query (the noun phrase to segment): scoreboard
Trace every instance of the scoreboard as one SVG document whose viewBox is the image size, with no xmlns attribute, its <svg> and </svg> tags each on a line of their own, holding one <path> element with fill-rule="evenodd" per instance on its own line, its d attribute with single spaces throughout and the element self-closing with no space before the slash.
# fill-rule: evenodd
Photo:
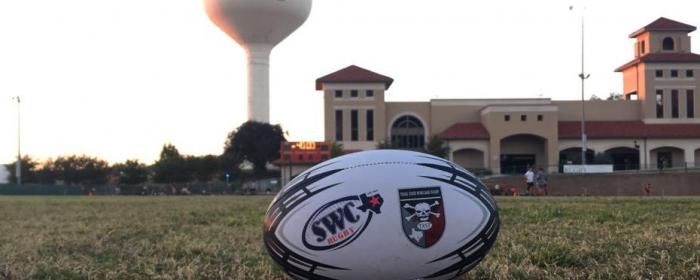
<svg viewBox="0 0 700 280">
<path fill-rule="evenodd" d="M 280 162 L 299 163 L 308 163 L 310 164 L 322 162 L 330 158 L 331 152 L 331 143 L 326 142 L 299 141 L 301 142 L 282 142 L 280 150 Z"/>
</svg>

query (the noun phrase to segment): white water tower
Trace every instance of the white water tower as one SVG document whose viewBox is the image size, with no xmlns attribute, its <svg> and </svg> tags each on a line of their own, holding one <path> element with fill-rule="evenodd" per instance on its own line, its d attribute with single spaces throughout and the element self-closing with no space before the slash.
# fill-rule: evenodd
<svg viewBox="0 0 700 280">
<path fill-rule="evenodd" d="M 246 50 L 248 61 L 248 119 L 263 122 L 269 122 L 269 57 L 272 49 L 280 42 L 305 22 L 311 10 L 312 0 L 204 0 L 207 14 L 212 21 Z"/>
</svg>

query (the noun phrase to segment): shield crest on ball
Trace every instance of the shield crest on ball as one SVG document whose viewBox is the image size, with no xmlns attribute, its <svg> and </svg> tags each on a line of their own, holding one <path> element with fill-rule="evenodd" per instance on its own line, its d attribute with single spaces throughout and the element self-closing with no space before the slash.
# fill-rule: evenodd
<svg viewBox="0 0 700 280">
<path fill-rule="evenodd" d="M 423 248 L 427 248 L 437 243 L 444 231 L 445 225 L 445 213 L 441 191 L 440 187 L 420 187 L 422 188 L 399 189 L 399 197 L 403 230 L 407 238 L 414 244 Z"/>
</svg>

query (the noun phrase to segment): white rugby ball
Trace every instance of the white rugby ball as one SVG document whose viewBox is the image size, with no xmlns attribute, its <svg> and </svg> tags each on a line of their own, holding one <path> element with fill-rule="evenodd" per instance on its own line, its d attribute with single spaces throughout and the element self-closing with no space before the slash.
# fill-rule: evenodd
<svg viewBox="0 0 700 280">
<path fill-rule="evenodd" d="M 297 279 L 452 279 L 468 271 L 482 260 L 496 239 L 499 228 L 499 220 L 495 202 L 485 187 L 477 178 L 454 163 L 429 155 L 415 152 L 391 150 L 376 150 L 355 153 L 332 159 L 315 166 L 299 175 L 281 190 L 268 208 L 263 228 L 264 242 L 269 254 L 291 276 Z"/>
</svg>

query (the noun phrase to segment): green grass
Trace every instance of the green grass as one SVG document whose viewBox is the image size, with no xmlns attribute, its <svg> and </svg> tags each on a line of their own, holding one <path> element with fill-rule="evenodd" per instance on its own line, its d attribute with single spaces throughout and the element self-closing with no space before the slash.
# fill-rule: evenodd
<svg viewBox="0 0 700 280">
<path fill-rule="evenodd" d="M 261 221 L 271 197 L 227 197 L 59 197 L 0 197 L 0 279 L 286 279 L 265 252 L 261 240 Z M 468 274 L 468 279 L 700 279 L 700 198 L 498 198 L 502 225 L 498 241 L 485 260 Z"/>
</svg>

